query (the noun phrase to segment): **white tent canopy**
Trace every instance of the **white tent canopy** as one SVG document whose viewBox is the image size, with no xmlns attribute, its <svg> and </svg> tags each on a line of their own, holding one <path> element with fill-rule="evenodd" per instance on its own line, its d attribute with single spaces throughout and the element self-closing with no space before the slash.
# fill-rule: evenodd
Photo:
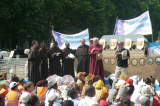
<svg viewBox="0 0 160 106">
<path fill-rule="evenodd" d="M 112 38 L 113 39 L 117 39 L 117 42 L 121 41 L 119 42 L 125 42 L 126 37 L 127 38 L 129 38 L 133 41 L 131 42 L 137 42 L 137 38 L 144 38 L 144 41 L 147 42 L 149 42 L 147 40 L 143 35 L 139 34 L 137 35 L 104 35 L 100 38 L 102 39 L 105 39 L 106 42 L 110 42 Z"/>
</svg>

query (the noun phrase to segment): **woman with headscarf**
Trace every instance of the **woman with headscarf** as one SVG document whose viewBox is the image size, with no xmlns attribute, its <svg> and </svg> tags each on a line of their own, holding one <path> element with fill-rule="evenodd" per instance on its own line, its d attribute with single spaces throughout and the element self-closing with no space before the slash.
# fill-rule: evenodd
<svg viewBox="0 0 160 106">
<path fill-rule="evenodd" d="M 47 49 L 46 45 L 43 41 L 40 46 L 42 47 L 39 49 L 39 50 L 41 61 L 41 75 L 42 79 L 46 79 L 48 75 L 48 62 Z"/>
<path fill-rule="evenodd" d="M 153 97 L 151 92 L 151 88 L 150 90 L 149 86 L 143 86 L 143 87 L 141 91 L 142 95 L 140 96 L 139 101 L 140 103 L 143 102 L 142 100 L 147 97 L 147 99 L 148 97 L 150 101 L 150 105 L 148 106 L 160 106 L 160 103 L 157 98 Z"/>
<path fill-rule="evenodd" d="M 50 48 L 48 53 L 49 57 L 49 74 L 51 75 L 55 74 L 59 76 L 62 76 L 62 72 L 61 68 L 63 68 L 61 66 L 62 52 L 60 48 L 59 49 L 58 45 L 56 41 L 54 41 Z"/>
<path fill-rule="evenodd" d="M 71 48 L 70 50 L 70 45 L 67 41 L 65 44 L 66 48 L 62 50 L 64 51 L 62 51 L 63 53 L 63 59 L 62 64 L 63 62 L 62 66 L 64 74 L 65 75 L 71 75 L 72 77 L 76 76 L 74 74 L 74 58 L 75 58 L 73 54 L 73 50 Z"/>
</svg>

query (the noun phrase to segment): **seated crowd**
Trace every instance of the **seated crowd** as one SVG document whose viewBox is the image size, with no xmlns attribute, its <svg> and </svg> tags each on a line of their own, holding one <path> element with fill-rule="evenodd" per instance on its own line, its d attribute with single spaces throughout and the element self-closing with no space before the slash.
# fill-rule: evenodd
<svg viewBox="0 0 160 106">
<path fill-rule="evenodd" d="M 155 83 L 156 79 L 152 77 L 147 78 L 145 79 L 141 79 L 137 76 L 128 77 L 127 75 L 123 74 L 121 74 L 119 78 L 113 77 L 108 77 L 108 83 L 105 84 L 106 81 L 102 81 L 99 76 L 88 75 L 88 76 L 83 72 L 81 72 L 77 74 L 76 78 L 74 78 L 74 83 L 60 85 L 59 83 L 58 85 L 58 80 L 47 80 L 49 79 L 39 81 L 34 87 L 34 84 L 26 78 L 20 80 L 17 76 L 13 75 L 10 80 L 1 80 L 0 85 L 1 85 L 0 94 L 0 106 L 160 106 L 160 98 L 158 93 L 156 92 L 155 87 Z"/>
</svg>

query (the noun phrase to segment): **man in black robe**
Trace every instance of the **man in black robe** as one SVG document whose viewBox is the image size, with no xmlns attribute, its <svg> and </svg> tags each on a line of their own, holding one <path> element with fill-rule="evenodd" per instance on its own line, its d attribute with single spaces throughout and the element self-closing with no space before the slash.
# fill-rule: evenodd
<svg viewBox="0 0 160 106">
<path fill-rule="evenodd" d="M 49 74 L 51 75 L 55 74 L 59 76 L 62 76 L 63 73 L 62 72 L 61 60 L 62 58 L 62 53 L 61 49 L 56 45 L 58 45 L 56 41 L 54 41 L 51 46 L 48 53 L 49 57 Z"/>
<path fill-rule="evenodd" d="M 81 44 L 83 45 L 80 45 L 77 49 L 76 53 L 76 57 L 78 60 L 77 73 L 80 72 L 86 72 L 88 75 L 89 71 L 89 56 L 88 52 L 89 46 L 85 44 L 85 39 L 81 39 Z"/>
<path fill-rule="evenodd" d="M 41 44 L 41 48 L 39 50 L 41 61 L 41 77 L 42 79 L 46 79 L 48 76 L 48 62 L 47 49 L 46 45 L 43 41 Z"/>
<path fill-rule="evenodd" d="M 39 51 L 39 45 L 37 41 L 33 41 L 32 44 L 32 46 L 28 55 L 28 77 L 34 84 L 34 85 L 38 84 L 36 83 L 41 80 L 40 75 L 40 65 L 41 63 Z"/>
<path fill-rule="evenodd" d="M 67 41 L 65 44 L 66 47 L 63 51 L 63 69 L 64 75 L 70 75 L 74 77 L 75 76 L 74 73 L 74 58 L 73 51 L 74 50 L 70 49 L 70 45 Z"/>
</svg>

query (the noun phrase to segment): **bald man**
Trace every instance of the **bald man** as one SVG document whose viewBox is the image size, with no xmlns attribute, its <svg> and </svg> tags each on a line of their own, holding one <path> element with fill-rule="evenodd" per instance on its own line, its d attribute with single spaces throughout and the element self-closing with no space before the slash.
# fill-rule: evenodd
<svg viewBox="0 0 160 106">
<path fill-rule="evenodd" d="M 88 52 L 89 46 L 85 44 L 85 39 L 83 39 L 85 38 L 81 39 L 81 45 L 77 48 L 76 55 L 77 60 L 78 58 L 77 72 L 77 73 L 80 72 L 86 72 L 88 75 L 89 71 L 89 57 Z"/>
</svg>

